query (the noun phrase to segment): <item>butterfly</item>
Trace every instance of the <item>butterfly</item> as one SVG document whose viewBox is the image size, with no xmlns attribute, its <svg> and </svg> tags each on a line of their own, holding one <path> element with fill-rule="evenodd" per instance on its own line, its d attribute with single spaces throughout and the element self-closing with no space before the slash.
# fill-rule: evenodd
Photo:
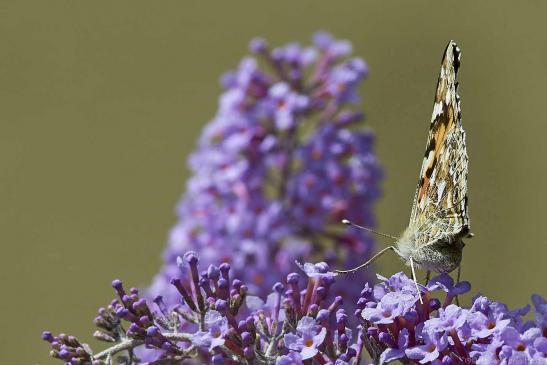
<svg viewBox="0 0 547 365">
<path fill-rule="evenodd" d="M 409 224 L 400 237 L 386 236 L 396 239 L 395 244 L 383 249 L 362 265 L 352 270 L 338 270 L 338 272 L 351 272 L 366 266 L 388 250 L 394 250 L 407 265 L 411 267 L 414 280 L 417 286 L 415 267 L 442 273 L 449 273 L 460 266 L 464 244 L 463 239 L 471 236 L 467 192 L 468 159 L 465 140 L 465 132 L 461 124 L 460 102 L 456 77 L 460 64 L 461 52 L 455 41 L 450 41 L 444 53 L 436 90 L 430 127 L 425 153 L 414 198 Z M 368 228 L 359 226 L 345 220 L 343 222 L 378 233 Z"/>
</svg>

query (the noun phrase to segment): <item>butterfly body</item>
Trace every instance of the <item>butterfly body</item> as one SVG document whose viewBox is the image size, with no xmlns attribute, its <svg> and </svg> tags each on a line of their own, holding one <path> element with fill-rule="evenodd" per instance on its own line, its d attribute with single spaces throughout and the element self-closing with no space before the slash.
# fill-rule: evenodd
<svg viewBox="0 0 547 365">
<path fill-rule="evenodd" d="M 460 103 L 456 79 L 461 53 L 455 42 L 450 41 L 443 56 L 435 97 L 433 111 L 425 154 L 420 173 L 409 224 L 396 244 L 399 254 L 405 262 L 410 263 L 410 258 L 418 266 L 428 270 L 439 272 L 451 272 L 460 265 L 464 245 L 462 238 L 470 237 L 467 198 L 467 182 L 468 160 L 465 141 L 465 132 L 461 124 Z"/>
<path fill-rule="evenodd" d="M 410 258 L 412 258 L 414 263 L 420 268 L 431 271 L 442 272 L 450 272 L 456 269 L 460 265 L 462 257 L 462 252 L 464 244 L 461 238 L 457 237 L 448 237 L 444 240 L 425 244 L 420 244 L 418 227 L 409 226 L 396 243 L 399 255 L 404 262 L 410 265 Z"/>
<path fill-rule="evenodd" d="M 417 289 L 419 292 L 414 270 L 415 265 L 432 272 L 449 273 L 460 266 L 464 244 L 463 239 L 471 236 L 468 209 L 467 187 L 468 159 L 465 140 L 465 132 L 461 124 L 460 101 L 456 79 L 460 61 L 460 50 L 454 41 L 450 41 L 444 52 L 435 95 L 433 110 L 425 153 L 414 198 L 409 224 L 400 237 L 395 237 L 396 243 L 383 249 L 366 262 L 356 268 L 349 270 L 337 270 L 343 273 L 355 271 L 368 265 L 389 250 L 395 251 L 405 263 L 411 266 Z M 344 223 L 377 233 L 369 228 L 356 225 L 345 219 Z"/>
</svg>

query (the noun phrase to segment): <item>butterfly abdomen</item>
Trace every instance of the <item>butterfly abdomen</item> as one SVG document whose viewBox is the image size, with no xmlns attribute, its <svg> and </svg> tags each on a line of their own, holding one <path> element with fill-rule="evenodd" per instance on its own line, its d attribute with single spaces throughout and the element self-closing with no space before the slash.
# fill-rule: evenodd
<svg viewBox="0 0 547 365">
<path fill-rule="evenodd" d="M 463 242 L 459 240 L 448 244 L 440 242 L 422 247 L 415 252 L 414 259 L 420 266 L 428 270 L 448 273 L 456 269 L 460 265 L 462 254 Z"/>
</svg>

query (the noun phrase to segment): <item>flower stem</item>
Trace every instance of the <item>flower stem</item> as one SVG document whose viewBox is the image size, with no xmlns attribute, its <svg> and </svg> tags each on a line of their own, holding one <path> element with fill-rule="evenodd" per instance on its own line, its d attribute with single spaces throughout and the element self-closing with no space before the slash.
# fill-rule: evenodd
<svg viewBox="0 0 547 365">
<path fill-rule="evenodd" d="M 98 360 L 105 358 L 111 357 L 116 354 L 123 351 L 133 349 L 145 343 L 143 340 L 137 339 L 126 338 L 120 342 L 115 345 L 96 354 L 93 357 Z M 163 333 L 162 335 L 170 339 L 180 341 L 191 341 L 191 335 L 186 333 Z"/>
</svg>

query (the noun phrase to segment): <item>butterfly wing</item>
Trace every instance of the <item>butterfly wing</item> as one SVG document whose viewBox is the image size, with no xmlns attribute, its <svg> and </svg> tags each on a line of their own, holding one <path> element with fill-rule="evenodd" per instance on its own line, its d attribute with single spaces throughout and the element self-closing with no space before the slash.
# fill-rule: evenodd
<svg viewBox="0 0 547 365">
<path fill-rule="evenodd" d="M 422 245 L 431 244 L 437 242 L 452 242 L 459 238 L 469 235 L 469 222 L 467 200 L 467 183 L 468 161 L 465 140 L 465 132 L 461 124 L 460 103 L 457 88 L 456 76 L 460 62 L 460 51 L 455 42 L 451 41 L 446 48 L 442 62 L 435 97 L 433 112 L 427 144 L 410 219 L 410 225 L 416 228 L 416 245 Z"/>
</svg>

